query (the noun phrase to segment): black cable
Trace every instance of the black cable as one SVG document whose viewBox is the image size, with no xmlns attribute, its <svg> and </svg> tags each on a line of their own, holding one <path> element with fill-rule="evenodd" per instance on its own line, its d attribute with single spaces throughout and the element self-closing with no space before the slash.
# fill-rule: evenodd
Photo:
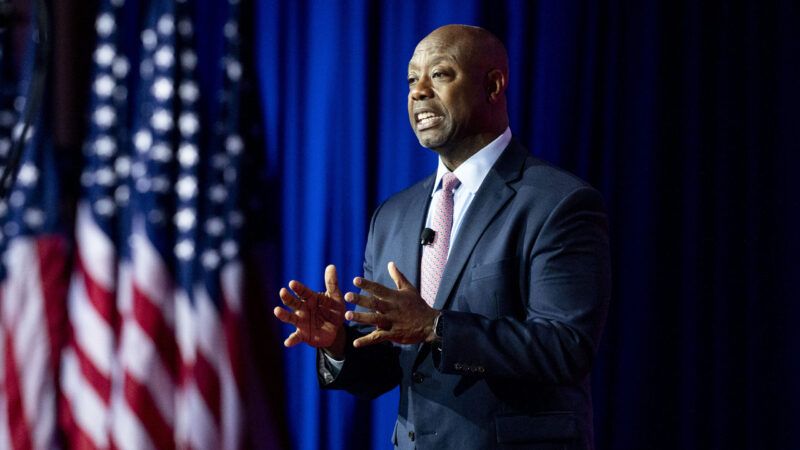
<svg viewBox="0 0 800 450">
<path fill-rule="evenodd" d="M 27 141 L 26 137 L 34 119 L 40 108 L 45 86 L 46 78 L 49 68 L 50 47 L 49 18 L 48 6 L 45 0 L 37 0 L 36 7 L 36 20 L 37 32 L 33 34 L 33 40 L 36 45 L 36 49 L 32 79 L 26 96 L 25 109 L 22 116 L 23 120 L 20 133 L 12 133 L 12 144 L 7 162 L 0 177 L 0 202 L 6 198 L 14 182 L 23 151 Z"/>
</svg>

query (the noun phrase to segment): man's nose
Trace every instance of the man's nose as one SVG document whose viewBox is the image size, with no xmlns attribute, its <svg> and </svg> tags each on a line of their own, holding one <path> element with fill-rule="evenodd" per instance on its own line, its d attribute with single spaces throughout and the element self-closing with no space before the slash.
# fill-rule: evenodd
<svg viewBox="0 0 800 450">
<path fill-rule="evenodd" d="M 412 99 L 416 101 L 424 100 L 429 99 L 433 97 L 433 92 L 431 88 L 430 77 L 424 76 L 419 79 L 412 87 L 410 93 Z"/>
</svg>

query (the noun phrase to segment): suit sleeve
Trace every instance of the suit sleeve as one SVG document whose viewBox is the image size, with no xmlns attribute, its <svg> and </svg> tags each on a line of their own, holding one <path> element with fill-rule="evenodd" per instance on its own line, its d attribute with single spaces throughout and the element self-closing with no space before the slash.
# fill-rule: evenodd
<svg viewBox="0 0 800 450">
<path fill-rule="evenodd" d="M 539 231 L 524 262 L 529 279 L 527 283 L 527 298 L 522 299 L 525 303 L 525 317 L 516 318 L 508 317 L 493 319 L 467 312 L 443 311 L 441 351 L 438 360 L 438 368 L 442 373 L 529 379 L 540 383 L 573 384 L 581 382 L 590 372 L 607 311 L 610 292 L 610 269 L 607 219 L 599 193 L 590 187 L 581 187 L 564 197 L 553 209 Z"/>
<path fill-rule="evenodd" d="M 322 352 L 318 351 L 317 362 L 320 385 L 324 388 L 345 390 L 360 397 L 374 398 L 390 390 L 399 384 L 402 376 L 399 360 L 399 348 L 387 342 L 356 349 L 352 344 L 355 339 L 371 332 L 375 328 L 361 325 L 350 324 L 345 326 L 347 334 L 344 364 L 339 372 L 331 371 Z M 373 260 L 375 240 L 374 235 L 375 224 L 381 207 L 373 214 L 365 252 L 364 267 L 364 278 L 373 279 Z"/>
</svg>

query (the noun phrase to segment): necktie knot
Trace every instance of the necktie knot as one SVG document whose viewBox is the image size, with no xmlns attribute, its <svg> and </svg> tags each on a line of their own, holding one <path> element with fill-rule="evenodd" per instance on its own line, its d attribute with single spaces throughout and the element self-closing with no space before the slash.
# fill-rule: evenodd
<svg viewBox="0 0 800 450">
<path fill-rule="evenodd" d="M 452 193 L 460 184 L 460 181 L 452 172 L 448 172 L 443 175 L 442 182 L 442 187 L 444 191 L 448 193 Z"/>
</svg>

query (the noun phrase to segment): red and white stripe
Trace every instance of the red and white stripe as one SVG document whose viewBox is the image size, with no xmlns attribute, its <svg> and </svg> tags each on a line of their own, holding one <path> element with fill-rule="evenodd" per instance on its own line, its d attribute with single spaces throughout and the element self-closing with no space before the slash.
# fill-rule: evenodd
<svg viewBox="0 0 800 450">
<path fill-rule="evenodd" d="M 131 294 L 120 294 L 121 333 L 118 354 L 120 365 L 120 379 L 116 381 L 114 390 L 113 435 L 114 445 L 120 449 L 166 449 L 175 448 L 174 428 L 175 424 L 175 401 L 174 396 L 178 379 L 178 353 L 174 330 L 173 280 L 167 267 L 156 249 L 145 235 L 141 223 L 135 223 L 132 237 L 132 262 L 130 282 L 125 285 L 120 284 L 119 289 Z"/>
<path fill-rule="evenodd" d="M 65 239 L 53 235 L 35 238 L 19 237 L 12 240 L 5 254 L 6 275 L 0 294 L 0 403 L 0 449 L 42 449 L 56 447 L 56 394 L 58 357 L 63 341 L 64 303 L 66 284 L 66 262 L 68 258 Z"/>
<path fill-rule="evenodd" d="M 231 303 L 236 307 L 232 312 L 226 304 L 220 312 L 203 285 L 197 285 L 194 290 L 194 305 L 185 292 L 176 294 L 176 318 L 179 345 L 182 362 L 182 385 L 178 396 L 179 414 L 177 436 L 180 447 L 198 449 L 226 449 L 235 450 L 242 447 L 243 410 L 238 370 L 241 354 L 239 334 L 241 329 L 239 324 L 240 274 L 237 265 L 231 265 L 230 270 L 222 270 L 223 291 L 230 291 Z"/>
<path fill-rule="evenodd" d="M 83 202 L 78 206 L 76 221 L 76 242 L 77 246 L 76 265 L 70 285 L 68 300 L 68 312 L 71 331 L 71 338 L 61 358 L 62 370 L 61 378 L 62 400 L 61 422 L 71 448 L 102 449 L 109 448 L 110 403 L 116 341 L 115 328 L 117 320 L 115 295 L 116 289 L 116 252 L 113 242 L 95 223 L 87 203 Z"/>
</svg>

